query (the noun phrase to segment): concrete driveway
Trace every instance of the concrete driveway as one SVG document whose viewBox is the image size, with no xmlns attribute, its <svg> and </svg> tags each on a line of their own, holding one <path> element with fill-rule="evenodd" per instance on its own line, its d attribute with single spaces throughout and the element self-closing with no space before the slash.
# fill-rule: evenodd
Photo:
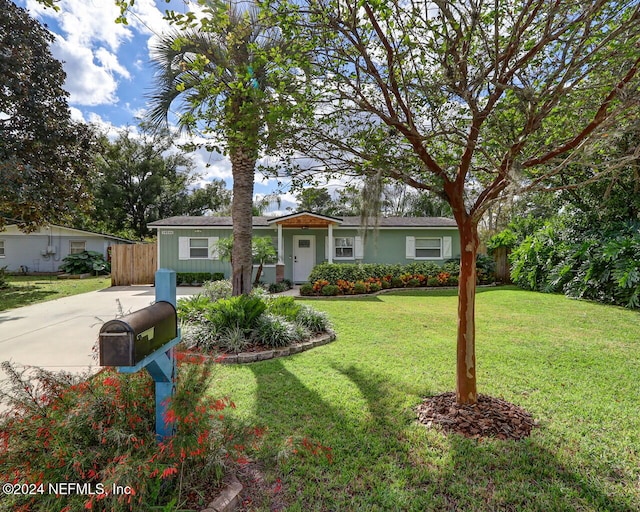
<svg viewBox="0 0 640 512">
<path fill-rule="evenodd" d="M 92 358 L 92 349 L 102 325 L 105 321 L 118 317 L 120 311 L 126 314 L 150 305 L 155 299 L 155 288 L 148 286 L 132 286 L 130 287 L 114 287 L 0 312 L 0 361 L 8 360 L 23 365 L 38 366 L 53 370 L 64 370 L 80 373 L 97 366 L 97 361 Z M 186 287 L 177 287 L 177 297 L 192 295 L 199 292 L 200 288 Z"/>
</svg>

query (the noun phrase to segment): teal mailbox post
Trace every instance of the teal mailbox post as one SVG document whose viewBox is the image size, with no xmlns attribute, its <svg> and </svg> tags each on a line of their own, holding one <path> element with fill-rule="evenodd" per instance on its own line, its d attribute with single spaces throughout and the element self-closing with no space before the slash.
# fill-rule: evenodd
<svg viewBox="0 0 640 512">
<path fill-rule="evenodd" d="M 120 373 L 135 373 L 145 368 L 155 382 L 155 411 L 156 437 L 159 442 L 175 433 L 175 426 L 166 420 L 170 400 L 175 392 L 177 373 L 175 347 L 181 340 L 180 332 L 177 324 L 176 303 L 176 274 L 173 270 L 159 269 L 155 276 L 156 302 L 152 305 L 118 319 L 106 322 L 101 329 L 99 337 L 100 366 L 115 366 Z"/>
</svg>

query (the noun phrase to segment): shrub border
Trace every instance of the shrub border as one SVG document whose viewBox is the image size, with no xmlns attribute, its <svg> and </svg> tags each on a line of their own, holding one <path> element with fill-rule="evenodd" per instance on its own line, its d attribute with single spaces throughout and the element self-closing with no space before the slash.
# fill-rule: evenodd
<svg viewBox="0 0 640 512">
<path fill-rule="evenodd" d="M 297 300 L 305 300 L 309 299 L 313 300 L 340 299 L 354 299 L 366 297 L 370 297 L 393 292 L 406 292 L 425 291 L 454 290 L 458 290 L 459 286 L 428 286 L 393 288 L 383 289 L 375 292 L 371 292 L 356 294 L 341 294 L 328 296 L 320 295 L 299 295 L 293 296 Z M 501 286 L 497 283 L 489 283 L 491 284 L 476 285 L 476 288 L 491 288 Z"/>
</svg>

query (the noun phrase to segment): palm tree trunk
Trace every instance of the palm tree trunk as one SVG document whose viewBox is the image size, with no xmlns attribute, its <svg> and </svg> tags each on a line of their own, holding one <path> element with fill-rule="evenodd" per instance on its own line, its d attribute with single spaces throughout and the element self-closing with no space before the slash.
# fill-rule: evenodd
<svg viewBox="0 0 640 512">
<path fill-rule="evenodd" d="M 233 185 L 232 213 L 233 225 L 233 236 L 234 242 L 232 252 L 232 295 L 249 294 L 253 286 L 251 280 L 253 267 L 251 242 L 252 238 L 252 215 L 254 180 L 254 175 L 256 160 L 251 151 L 247 151 L 240 147 L 235 147 L 230 152 L 230 158 L 232 167 Z"/>
</svg>

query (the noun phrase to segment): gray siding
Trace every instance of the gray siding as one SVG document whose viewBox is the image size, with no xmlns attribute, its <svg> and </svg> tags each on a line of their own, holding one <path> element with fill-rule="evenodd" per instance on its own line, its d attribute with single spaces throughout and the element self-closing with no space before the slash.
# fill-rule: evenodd
<svg viewBox="0 0 640 512">
<path fill-rule="evenodd" d="M 100 235 L 91 233 L 64 233 L 64 228 L 53 227 L 50 232 L 47 228 L 42 228 L 38 231 L 29 234 L 19 233 L 14 228 L 0 233 L 0 239 L 4 246 L 4 256 L 0 256 L 0 267 L 6 266 L 9 272 L 19 272 L 21 267 L 27 267 L 29 272 L 57 272 L 65 257 L 69 255 L 72 241 L 85 242 L 86 250 L 99 252 L 107 258 L 107 248 L 120 242 L 105 238 Z"/>
</svg>

